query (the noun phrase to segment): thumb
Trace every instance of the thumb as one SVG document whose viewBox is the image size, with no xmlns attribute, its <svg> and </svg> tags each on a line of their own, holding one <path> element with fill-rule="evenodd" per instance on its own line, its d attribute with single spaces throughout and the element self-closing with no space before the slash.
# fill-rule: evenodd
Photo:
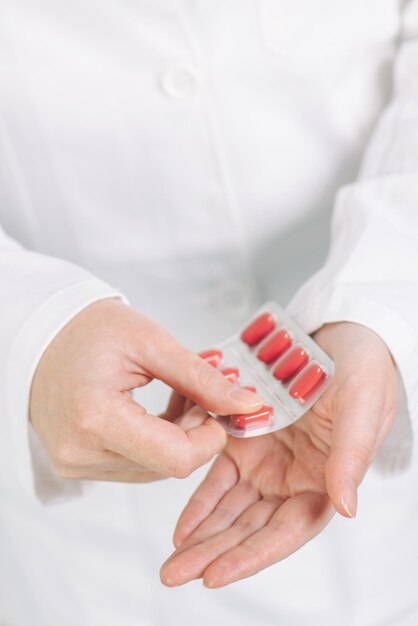
<svg viewBox="0 0 418 626">
<path fill-rule="evenodd" d="M 196 406 L 177 424 L 163 420 L 149 414 L 127 394 L 118 399 L 112 406 L 112 418 L 102 421 L 102 435 L 106 450 L 119 454 L 143 467 L 156 473 L 179 478 L 186 478 L 196 469 L 211 460 L 215 454 L 219 453 L 226 444 L 227 440 L 226 432 L 218 422 L 207 415 L 201 408 Z"/>
<path fill-rule="evenodd" d="M 330 452 L 325 472 L 327 491 L 337 511 L 347 517 L 355 517 L 357 510 L 357 490 L 386 432 L 385 426 L 388 421 L 381 407 L 376 405 L 371 395 L 353 394 L 344 403 L 336 407 L 336 414 Z"/>
<path fill-rule="evenodd" d="M 159 379 L 206 410 L 222 415 L 251 412 L 263 405 L 263 399 L 256 394 L 228 381 L 221 372 L 182 345 L 164 329 L 154 322 L 146 318 L 141 325 L 141 332 L 140 358 L 141 364 L 153 377 Z"/>
</svg>

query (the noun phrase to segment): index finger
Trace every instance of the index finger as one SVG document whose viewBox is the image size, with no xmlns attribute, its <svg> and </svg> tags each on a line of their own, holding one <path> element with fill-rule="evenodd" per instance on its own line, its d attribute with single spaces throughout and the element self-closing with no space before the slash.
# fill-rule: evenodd
<svg viewBox="0 0 418 626">
<path fill-rule="evenodd" d="M 141 339 L 138 358 L 143 369 L 154 377 L 163 381 L 182 395 L 191 399 L 194 403 L 220 415 L 226 415 L 236 413 L 248 413 L 260 407 L 263 403 L 263 399 L 256 394 L 237 385 L 232 385 L 220 371 L 186 348 L 164 329 L 141 314 Z"/>
<path fill-rule="evenodd" d="M 326 494 L 305 492 L 288 499 L 278 506 L 274 500 L 262 499 L 251 506 L 236 520 L 229 527 L 217 534 L 210 536 L 203 541 L 184 546 L 170 557 L 162 567 L 161 576 L 164 583 L 170 586 L 174 584 L 183 584 L 193 579 L 202 577 L 205 585 L 212 588 L 218 588 L 250 576 L 290 555 L 319 533 L 331 519 L 334 510 Z"/>
</svg>

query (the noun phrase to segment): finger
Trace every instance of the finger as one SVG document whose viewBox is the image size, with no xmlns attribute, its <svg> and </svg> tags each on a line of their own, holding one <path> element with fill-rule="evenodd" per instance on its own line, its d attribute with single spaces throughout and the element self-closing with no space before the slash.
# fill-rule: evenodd
<svg viewBox="0 0 418 626">
<path fill-rule="evenodd" d="M 83 480 L 125 482 L 147 482 L 156 480 L 160 480 L 166 476 L 148 470 L 142 466 L 127 458 L 115 453 L 106 450 L 102 451 L 90 450 L 85 449 L 81 450 L 76 449 L 64 461 L 58 462 L 55 461 L 53 465 L 55 473 L 63 478 L 77 480 Z"/>
<path fill-rule="evenodd" d="M 190 408 L 174 421 L 174 423 L 186 432 L 193 428 L 203 424 L 208 417 L 208 414 L 206 410 L 196 405 L 192 404 Z"/>
<path fill-rule="evenodd" d="M 178 549 L 182 544 L 201 523 L 205 519 L 209 516 L 225 493 L 226 493 L 238 482 L 238 471 L 235 464 L 229 456 L 223 454 L 215 461 L 204 480 L 194 493 L 180 516 L 175 529 L 173 539 L 174 544 Z"/>
<path fill-rule="evenodd" d="M 89 467 L 90 468 L 80 469 L 63 477 L 70 479 L 85 480 L 103 482 L 132 483 L 145 483 L 158 481 L 167 479 L 167 476 L 156 472 L 151 472 L 144 469 L 121 471 L 95 470 Z"/>
<path fill-rule="evenodd" d="M 380 444 L 387 420 L 379 399 L 379 393 L 373 394 L 369 389 L 367 394 L 358 392 L 352 394 L 336 406 L 333 432 L 330 451 L 325 473 L 327 490 L 338 512 L 347 517 L 355 517 L 357 509 L 357 490 Z"/>
<path fill-rule="evenodd" d="M 273 515 L 266 525 L 239 544 L 217 558 L 208 566 L 204 573 L 204 584 L 210 588 L 220 587 L 249 576 L 287 557 L 301 547 L 320 532 L 332 517 L 334 510 L 328 497 L 324 494 L 304 493 L 290 498 L 283 503 Z"/>
<path fill-rule="evenodd" d="M 235 520 L 233 524 L 221 532 L 191 546 L 185 548 L 186 542 L 182 547 L 181 551 L 176 551 L 163 565 L 160 572 L 161 581 L 168 586 L 174 586 L 186 583 L 194 579 L 202 577 L 204 572 L 213 561 L 242 542 L 265 525 L 269 520 L 282 501 L 276 498 L 266 498 L 258 501 L 250 506 Z"/>
<path fill-rule="evenodd" d="M 129 484 L 145 484 L 151 482 L 166 480 L 167 476 L 156 472 L 142 471 L 137 472 L 105 472 L 99 476 L 95 475 L 91 480 L 102 482 L 131 483 Z"/>
<path fill-rule="evenodd" d="M 115 472 L 125 473 L 129 472 L 148 471 L 143 466 L 132 460 L 124 456 L 109 450 L 105 450 L 99 453 L 95 458 L 89 458 L 85 465 L 86 469 L 88 466 L 92 471 Z"/>
<path fill-rule="evenodd" d="M 141 315 L 141 343 L 139 347 L 139 353 L 140 365 L 154 377 L 158 378 L 183 395 L 191 399 L 195 403 L 215 413 L 223 415 L 242 412 L 250 412 L 260 407 L 264 400 L 252 392 L 230 383 L 226 379 L 217 369 L 179 343 L 163 328 Z"/>
<path fill-rule="evenodd" d="M 202 522 L 182 545 L 182 549 L 195 544 L 200 543 L 230 527 L 239 516 L 249 507 L 260 499 L 260 495 L 257 489 L 250 484 L 243 481 L 235 485 L 223 496 L 209 516 Z"/>
<path fill-rule="evenodd" d="M 190 410 L 195 404 L 191 399 L 187 398 L 185 402 L 184 408 L 185 412 Z"/>
<path fill-rule="evenodd" d="M 173 421 L 181 415 L 186 412 L 185 407 L 187 399 L 182 395 L 176 391 L 172 391 L 170 395 L 169 401 L 166 410 L 160 414 L 160 417 L 169 421 Z"/>
<path fill-rule="evenodd" d="M 115 408 L 118 418 L 113 417 L 100 424 L 101 434 L 106 448 L 123 456 L 151 470 L 165 475 L 181 478 L 187 477 L 194 470 L 207 462 L 225 446 L 227 439 L 225 431 L 216 420 L 205 416 L 201 416 L 200 424 L 186 431 L 182 430 L 178 425 L 149 414 L 129 396 L 117 403 Z"/>
<path fill-rule="evenodd" d="M 186 398 L 176 391 L 173 391 L 170 396 L 169 402 L 166 410 L 158 416 L 169 421 L 175 422 L 186 430 L 182 425 L 185 423 L 184 419 L 186 414 L 190 415 L 190 410 L 197 406 L 195 403 L 188 398 Z M 200 410 L 205 417 L 207 417 L 207 411 L 200 408 Z"/>
</svg>

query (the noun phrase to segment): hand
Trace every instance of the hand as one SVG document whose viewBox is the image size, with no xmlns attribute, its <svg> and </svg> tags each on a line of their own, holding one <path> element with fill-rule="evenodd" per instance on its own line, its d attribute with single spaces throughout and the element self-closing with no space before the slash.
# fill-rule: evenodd
<svg viewBox="0 0 418 626">
<path fill-rule="evenodd" d="M 257 396 L 230 384 L 221 373 L 181 345 L 161 327 L 117 299 L 106 299 L 90 305 L 71 320 L 53 340 L 40 360 L 33 379 L 30 401 L 30 419 L 48 454 L 52 468 L 58 475 L 67 478 L 132 482 L 143 482 L 169 476 L 184 477 L 209 460 L 227 443 L 224 429 L 201 408 L 195 406 L 183 414 L 172 404 L 162 417 L 150 416 L 145 408 L 135 402 L 130 393 L 132 389 L 146 385 L 155 377 L 160 379 L 182 394 L 192 398 L 197 405 L 221 414 L 240 411 L 249 412 L 263 403 Z"/>
<path fill-rule="evenodd" d="M 315 339 L 336 362 L 336 375 L 330 387 L 309 412 L 291 426 L 264 436 L 243 439 L 231 438 L 181 515 L 174 536 L 174 543 L 177 549 L 161 568 L 161 579 L 166 585 L 175 586 L 202 577 L 207 587 L 220 587 L 248 576 L 290 555 L 322 530 L 336 510 L 344 516 L 354 517 L 357 509 L 357 489 L 375 454 L 389 429 L 396 411 L 397 395 L 395 367 L 390 354 L 381 339 L 369 329 L 353 323 L 338 323 L 323 326 L 316 334 Z"/>
</svg>

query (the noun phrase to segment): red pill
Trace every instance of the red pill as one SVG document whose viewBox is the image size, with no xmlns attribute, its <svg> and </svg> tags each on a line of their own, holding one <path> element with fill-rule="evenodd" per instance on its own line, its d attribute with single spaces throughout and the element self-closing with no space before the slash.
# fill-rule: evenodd
<svg viewBox="0 0 418 626">
<path fill-rule="evenodd" d="M 243 342 L 250 346 L 254 346 L 267 336 L 275 327 L 276 325 L 273 315 L 267 312 L 260 315 L 247 326 L 242 332 L 240 337 Z"/>
<path fill-rule="evenodd" d="M 326 375 L 322 368 L 317 364 L 313 364 L 308 367 L 294 383 L 289 390 L 290 396 L 301 401 L 306 400 L 309 396 L 325 379 Z"/>
<path fill-rule="evenodd" d="M 234 383 L 238 382 L 240 374 L 238 368 L 234 368 L 230 367 L 232 368 L 225 368 L 220 370 L 221 373 L 226 377 L 229 382 Z"/>
<path fill-rule="evenodd" d="M 270 423 L 273 415 L 273 408 L 268 405 L 264 405 L 262 408 L 255 412 L 247 414 L 237 414 L 231 415 L 231 423 L 236 427 L 245 429 L 253 426 L 257 426 L 266 425 Z"/>
<path fill-rule="evenodd" d="M 256 393 L 256 387 L 251 385 L 242 385 L 243 388 L 248 390 L 254 393 Z"/>
<path fill-rule="evenodd" d="M 209 364 L 215 367 L 217 367 L 221 362 L 223 357 L 222 352 L 218 349 L 208 349 L 210 350 L 203 351 L 198 353 L 198 357 L 199 356 Z"/>
<path fill-rule="evenodd" d="M 290 346 L 292 342 L 288 332 L 285 330 L 280 330 L 270 337 L 259 350 L 257 353 L 257 358 L 267 364 L 271 363 L 273 361 L 286 351 Z"/>
<path fill-rule="evenodd" d="M 288 382 L 298 374 L 308 362 L 309 358 L 305 350 L 301 347 L 296 347 L 283 357 L 272 372 L 274 377 L 284 383 Z"/>
</svg>

